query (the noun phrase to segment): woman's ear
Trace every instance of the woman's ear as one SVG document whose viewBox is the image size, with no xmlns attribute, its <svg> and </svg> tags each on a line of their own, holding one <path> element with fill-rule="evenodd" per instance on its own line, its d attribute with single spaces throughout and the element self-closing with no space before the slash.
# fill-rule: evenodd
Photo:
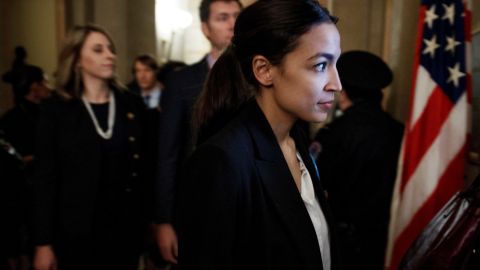
<svg viewBox="0 0 480 270">
<path fill-rule="evenodd" d="M 268 59 L 267 60 L 264 56 L 258 55 L 257 55 L 253 57 L 252 64 L 252 69 L 255 77 L 259 84 L 263 86 L 268 87 L 272 86 L 273 82 L 272 75 L 272 66 Z"/>
</svg>

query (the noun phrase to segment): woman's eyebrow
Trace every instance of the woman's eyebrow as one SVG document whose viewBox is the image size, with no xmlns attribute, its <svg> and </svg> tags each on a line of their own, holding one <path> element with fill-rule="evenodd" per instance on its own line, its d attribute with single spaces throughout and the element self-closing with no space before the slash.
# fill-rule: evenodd
<svg viewBox="0 0 480 270">
<path fill-rule="evenodd" d="M 324 57 L 328 59 L 330 61 L 332 61 L 334 59 L 334 55 L 329 53 L 324 53 L 320 52 L 318 53 L 317 53 L 309 58 L 307 59 L 310 60 L 315 59 L 320 57 Z"/>
</svg>

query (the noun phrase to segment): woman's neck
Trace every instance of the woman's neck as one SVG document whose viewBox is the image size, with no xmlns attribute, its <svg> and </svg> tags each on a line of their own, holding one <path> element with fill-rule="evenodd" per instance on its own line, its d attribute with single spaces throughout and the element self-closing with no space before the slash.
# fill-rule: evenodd
<svg viewBox="0 0 480 270">
<path fill-rule="evenodd" d="M 290 138 L 290 131 L 292 127 L 296 120 L 295 118 L 288 114 L 280 108 L 278 106 L 274 101 L 273 97 L 266 97 L 270 93 L 264 91 L 262 95 L 257 95 L 256 100 L 258 104 L 268 121 L 273 131 L 278 143 L 281 145 L 288 142 Z"/>
<path fill-rule="evenodd" d="M 89 103 L 106 103 L 109 99 L 109 91 L 108 82 L 105 80 L 93 78 L 87 79 L 85 76 L 83 81 L 84 87 L 83 94 Z"/>
</svg>

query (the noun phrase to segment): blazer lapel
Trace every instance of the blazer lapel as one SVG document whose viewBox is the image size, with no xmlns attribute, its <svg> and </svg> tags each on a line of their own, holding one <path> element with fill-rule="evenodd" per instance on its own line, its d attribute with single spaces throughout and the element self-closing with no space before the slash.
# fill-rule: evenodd
<svg viewBox="0 0 480 270">
<path fill-rule="evenodd" d="M 326 200 L 324 190 L 319 177 L 318 171 L 316 165 L 315 165 L 306 145 L 304 143 L 306 138 L 302 135 L 298 127 L 294 126 L 291 133 L 292 137 L 294 138 L 297 150 L 300 154 L 305 165 L 309 172 L 310 176 L 312 180 L 316 195 L 322 208 L 322 209 L 326 208 Z"/>
<path fill-rule="evenodd" d="M 284 157 L 268 122 L 255 101 L 250 105 L 247 125 L 255 146 L 255 162 L 259 176 L 266 191 L 267 196 L 271 199 L 273 205 L 281 220 L 286 226 L 289 236 L 299 252 L 299 255 L 305 263 L 306 269 L 322 269 L 322 264 L 319 247 L 315 231 L 310 218 L 299 193 Z"/>
<path fill-rule="evenodd" d="M 292 135 L 296 143 L 297 149 L 299 152 L 305 165 L 307 168 L 311 177 L 316 196 L 322 209 L 327 221 L 329 230 L 331 259 L 332 265 L 332 269 L 337 269 L 339 266 L 338 252 L 335 244 L 336 242 L 336 236 L 335 227 L 333 223 L 333 216 L 329 206 L 325 195 L 325 191 L 322 185 L 318 170 L 311 155 L 309 153 L 308 148 L 304 143 L 305 140 L 300 131 L 299 127 L 294 127 L 292 130 Z"/>
</svg>

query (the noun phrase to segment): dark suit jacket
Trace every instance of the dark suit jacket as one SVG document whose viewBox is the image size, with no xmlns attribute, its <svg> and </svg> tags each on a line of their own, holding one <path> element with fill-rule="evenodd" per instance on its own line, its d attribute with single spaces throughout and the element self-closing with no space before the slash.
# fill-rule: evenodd
<svg viewBox="0 0 480 270">
<path fill-rule="evenodd" d="M 317 159 L 320 175 L 328 191 L 330 204 L 335 218 L 338 222 L 338 231 L 341 255 L 345 260 L 346 269 L 383 269 L 383 263 L 387 239 L 388 227 L 390 215 L 390 205 L 396 174 L 397 163 L 403 132 L 403 125 L 382 110 L 379 104 L 369 101 L 358 101 L 340 117 L 318 132 L 316 139 L 322 146 L 322 151 Z"/>
<path fill-rule="evenodd" d="M 179 269 L 316 269 L 322 269 L 322 259 L 314 227 L 270 125 L 255 101 L 251 101 L 225 128 L 197 148 L 184 168 L 179 198 L 178 224 L 179 232 Z M 295 126 L 291 132 L 293 138 L 312 179 L 316 195 L 328 221 L 330 216 L 321 184 L 299 128 Z M 336 269 L 336 260 L 332 256 L 332 269 Z M 332 255 L 335 249 L 331 240 Z M 330 241 L 333 234 L 330 229 Z"/>
<path fill-rule="evenodd" d="M 21 157 L 16 151 L 10 143 L 4 140 L 3 132 L 0 129 L 0 211 L 2 218 L 2 222 L 0 222 L 0 265 L 6 262 L 6 258 L 13 258 L 21 255 L 23 250 L 25 234 L 23 232 L 28 220 L 26 213 L 28 212 L 30 204 L 29 205 L 28 187 L 24 169 L 24 163 Z"/>
<path fill-rule="evenodd" d="M 34 190 L 34 214 L 33 218 L 34 226 L 34 244 L 39 245 L 87 237 L 92 233 L 92 224 L 96 209 L 97 194 L 101 171 L 101 138 L 97 135 L 91 119 L 81 100 L 77 99 L 66 100 L 55 94 L 46 101 L 41 110 L 37 132 L 37 147 L 35 165 L 35 172 L 33 184 Z M 142 141 L 144 108 L 143 103 L 139 97 L 127 91 L 115 91 L 116 105 L 116 122 L 123 121 L 128 136 L 130 157 L 126 187 L 120 191 L 135 197 L 138 203 L 143 196 L 144 182 L 142 175 L 143 158 Z"/>
<path fill-rule="evenodd" d="M 160 121 L 158 139 L 158 161 L 157 174 L 155 186 L 155 200 L 154 219 L 156 223 L 172 223 L 172 215 L 174 211 L 175 203 L 176 183 L 177 173 L 185 158 L 192 150 L 193 146 L 191 124 L 192 109 L 197 98 L 201 91 L 209 69 L 206 57 L 199 62 L 171 74 L 166 81 L 166 87 L 161 100 L 161 104 L 162 112 L 160 116 Z"/>
</svg>

